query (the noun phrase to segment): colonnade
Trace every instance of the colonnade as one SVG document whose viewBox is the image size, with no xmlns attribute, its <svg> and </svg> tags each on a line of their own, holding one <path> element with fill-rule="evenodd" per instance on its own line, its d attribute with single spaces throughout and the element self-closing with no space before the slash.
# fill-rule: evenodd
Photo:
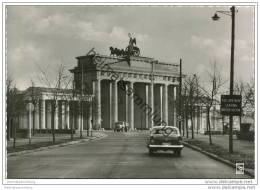
<svg viewBox="0 0 260 190">
<path fill-rule="evenodd" d="M 80 130 L 80 128 L 84 129 L 88 128 L 92 128 L 92 106 L 91 102 L 83 101 L 82 102 L 83 105 L 81 109 L 81 101 L 60 100 L 56 100 L 56 103 L 53 103 L 54 100 L 49 99 L 45 98 L 41 98 L 35 106 L 32 115 L 31 120 L 33 124 L 35 130 L 52 130 L 52 114 L 54 118 L 54 130 L 68 130 L 72 128 L 76 130 Z M 19 128 L 28 128 L 28 113 L 26 110 L 23 116 L 24 117 L 20 117 Z M 54 116 L 52 110 L 55 109 Z M 83 116 L 83 119 L 80 118 Z"/>
<path fill-rule="evenodd" d="M 160 104 L 159 116 L 156 118 L 168 124 L 169 122 L 169 109 L 168 111 L 169 104 L 168 87 L 174 84 L 162 83 L 153 83 L 155 84 L 148 83 L 144 83 L 133 81 L 123 81 L 123 87 L 121 81 L 115 80 L 99 79 L 94 81 L 93 82 L 93 90 L 95 99 L 94 104 L 94 116 L 95 126 L 103 127 L 103 121 L 101 113 L 101 97 L 105 96 L 109 96 L 109 104 L 110 115 L 108 112 L 110 118 L 109 121 L 109 128 L 112 129 L 114 128 L 114 124 L 118 121 L 118 110 L 119 106 L 118 101 L 118 96 L 119 90 L 123 90 L 125 94 L 125 121 L 128 122 L 131 129 L 135 128 L 134 123 L 135 125 L 134 117 L 135 119 L 134 107 L 138 106 L 145 111 L 145 128 L 147 129 L 154 125 L 155 125 L 155 117 L 156 111 L 154 107 L 154 101 L 155 103 L 154 95 L 155 85 L 159 85 L 160 92 L 160 96 L 159 100 Z M 144 89 L 145 94 L 144 98 L 139 97 L 140 93 L 135 90 L 135 84 L 140 84 L 140 83 L 144 85 L 145 91 Z M 103 80 L 108 81 L 108 88 L 105 92 L 101 92 L 101 85 Z M 176 105 L 172 105 L 174 109 L 174 125 L 176 125 Z M 174 88 L 173 97 L 176 101 L 176 96 L 177 86 L 173 86 Z"/>
</svg>

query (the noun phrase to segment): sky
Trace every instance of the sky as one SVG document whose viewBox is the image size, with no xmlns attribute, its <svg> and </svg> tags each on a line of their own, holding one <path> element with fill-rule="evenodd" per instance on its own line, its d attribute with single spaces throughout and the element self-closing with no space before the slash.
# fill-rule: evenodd
<svg viewBox="0 0 260 190">
<path fill-rule="evenodd" d="M 10 6 L 6 7 L 7 69 L 7 76 L 13 80 L 17 88 L 21 90 L 28 88 L 33 80 L 36 86 L 45 86 L 37 78 L 41 72 L 39 68 L 46 71 L 48 76 L 53 80 L 56 76 L 59 65 L 63 63 L 69 76 L 69 70 L 76 66 L 77 61 L 75 57 L 85 55 L 93 46 L 98 53 L 107 55 L 111 54 L 108 47 L 112 46 L 125 49 L 129 41 L 128 32 L 137 39 L 137 45 L 141 51 L 141 56 L 151 57 L 161 61 L 172 63 L 179 63 L 180 57 L 183 62 L 183 72 L 188 75 L 196 74 L 202 83 L 210 82 L 208 75 L 212 70 L 212 66 L 215 62 L 224 80 L 229 80 L 230 64 L 231 16 L 220 14 L 220 21 L 213 21 L 211 18 L 217 10 L 228 11 L 230 7 L 226 6 L 115 6 Z M 237 6 L 235 33 L 235 81 L 243 81 L 248 82 L 254 77 L 254 7 Z"/>
</svg>

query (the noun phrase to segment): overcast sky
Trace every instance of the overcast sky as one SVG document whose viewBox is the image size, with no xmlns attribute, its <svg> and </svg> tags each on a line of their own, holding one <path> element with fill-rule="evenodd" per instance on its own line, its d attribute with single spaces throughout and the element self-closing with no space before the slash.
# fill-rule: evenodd
<svg viewBox="0 0 260 190">
<path fill-rule="evenodd" d="M 67 70 L 76 66 L 76 56 L 85 55 L 93 46 L 98 53 L 109 55 L 109 47 L 114 46 L 121 49 L 126 47 L 129 41 L 127 33 L 130 33 L 137 38 L 137 45 L 141 50 L 141 56 L 151 57 L 166 62 L 178 63 L 181 57 L 183 61 L 184 74 L 197 74 L 203 82 L 207 82 L 207 72 L 215 61 L 224 79 L 229 79 L 230 59 L 231 19 L 229 16 L 221 15 L 221 19 L 215 23 L 211 18 L 216 10 L 230 10 L 227 6 L 219 7 L 185 6 L 163 6 L 165 7 L 151 6 L 75 6 L 7 6 L 6 28 L 7 30 L 7 64 L 8 76 L 14 79 L 16 86 L 20 89 L 26 89 L 30 84 L 31 77 L 39 87 L 44 85 L 38 83 L 36 77 L 39 73 L 39 69 L 36 64 L 40 65 L 43 69 L 47 70 L 51 78 L 55 75 L 55 70 L 61 62 L 65 65 Z M 237 7 L 236 22 L 235 61 L 235 77 L 239 80 L 249 81 L 254 76 L 254 11 L 253 7 Z"/>
</svg>

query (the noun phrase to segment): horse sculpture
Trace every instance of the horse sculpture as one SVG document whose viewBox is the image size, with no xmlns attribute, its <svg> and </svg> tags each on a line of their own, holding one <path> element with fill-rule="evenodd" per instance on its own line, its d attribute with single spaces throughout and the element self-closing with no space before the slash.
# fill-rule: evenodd
<svg viewBox="0 0 260 190">
<path fill-rule="evenodd" d="M 110 52 L 110 56 L 117 56 L 118 57 L 127 55 L 126 54 L 126 52 L 122 49 L 120 49 L 111 47 L 109 48 L 111 53 Z"/>
<path fill-rule="evenodd" d="M 122 57 L 123 56 L 140 56 L 140 50 L 136 45 L 136 38 L 132 38 L 130 32 L 128 35 L 130 39 L 129 40 L 129 44 L 126 48 L 125 50 L 112 47 L 110 47 L 110 56 Z"/>
</svg>

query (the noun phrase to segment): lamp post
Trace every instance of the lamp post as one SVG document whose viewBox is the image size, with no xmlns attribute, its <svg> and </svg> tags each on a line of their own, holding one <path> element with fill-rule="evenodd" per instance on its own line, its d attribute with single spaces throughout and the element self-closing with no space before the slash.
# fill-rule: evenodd
<svg viewBox="0 0 260 190">
<path fill-rule="evenodd" d="M 83 137 L 83 84 L 84 78 L 82 77 L 84 77 L 83 73 L 84 75 L 83 70 L 83 63 L 81 63 L 81 89 L 80 104 L 80 120 L 81 118 L 80 122 L 80 126 L 79 124 L 80 130 L 80 139 L 84 138 Z"/>
<path fill-rule="evenodd" d="M 217 14 L 217 13 L 221 13 L 226 15 L 231 16 L 232 25 L 231 32 L 231 51 L 230 68 L 230 95 L 233 95 L 234 77 L 234 57 L 235 33 L 235 6 L 232 6 L 230 9 L 230 11 L 217 11 L 213 17 L 211 18 L 215 21 L 219 20 L 220 18 Z M 233 115 L 229 116 L 229 153 L 233 153 Z"/>
<path fill-rule="evenodd" d="M 179 108 L 178 113 L 179 111 L 178 115 L 179 129 L 179 130 L 181 134 L 182 119 L 182 59 L 180 59 L 180 63 L 179 68 L 180 66 L 179 73 L 180 71 L 179 82 L 179 105 L 178 103 Z"/>
</svg>

